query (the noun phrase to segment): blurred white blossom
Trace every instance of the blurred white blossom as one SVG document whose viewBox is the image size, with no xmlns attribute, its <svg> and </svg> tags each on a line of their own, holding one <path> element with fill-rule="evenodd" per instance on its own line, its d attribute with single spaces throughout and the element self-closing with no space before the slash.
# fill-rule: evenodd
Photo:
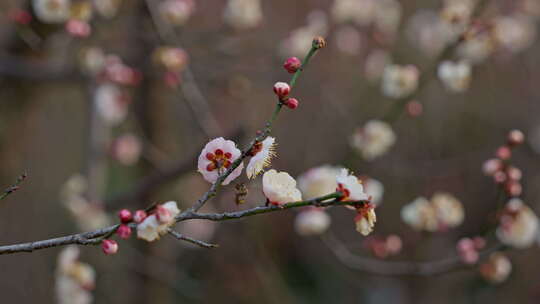
<svg viewBox="0 0 540 304">
<path fill-rule="evenodd" d="M 498 17 L 495 21 L 494 35 L 496 40 L 499 45 L 515 53 L 522 51 L 532 45 L 536 38 L 537 34 L 536 24 L 531 18 L 523 15 L 514 15 L 512 16 L 504 16 Z"/>
<path fill-rule="evenodd" d="M 500 223 L 496 233 L 499 240 L 504 244 L 517 248 L 527 248 L 531 246 L 536 239 L 538 232 L 538 218 L 534 212 L 518 198 L 512 198 L 506 205 L 500 218 Z"/>
<path fill-rule="evenodd" d="M 160 13 L 166 21 L 173 25 L 180 26 L 185 24 L 189 19 L 194 12 L 195 8 L 195 2 L 192 0 L 166 0 L 159 3 L 159 9 L 158 7 Z"/>
<path fill-rule="evenodd" d="M 311 208 L 297 213 L 294 224 L 296 232 L 300 235 L 305 236 L 319 235 L 325 232 L 328 228 L 330 226 L 331 220 L 330 216 L 324 211 L 316 208 Z"/>
<path fill-rule="evenodd" d="M 388 97 L 397 99 L 406 97 L 413 93 L 418 87 L 419 72 L 415 65 L 394 65 L 385 66 L 382 78 L 382 84 L 381 88 L 384 95 Z"/>
<path fill-rule="evenodd" d="M 298 177 L 298 185 L 305 199 L 310 199 L 323 196 L 331 193 L 335 192 L 337 187 L 337 183 L 336 179 L 340 172 L 342 168 L 334 166 L 326 165 L 321 166 L 310 169 Z"/>
<path fill-rule="evenodd" d="M 326 14 L 322 11 L 313 11 L 308 16 L 307 21 L 307 25 L 293 30 L 287 38 L 280 43 L 280 51 L 283 56 L 295 56 L 300 57 L 305 55 L 306 51 L 310 49 L 314 37 L 319 36 L 325 36 L 328 26 Z"/>
<path fill-rule="evenodd" d="M 260 24 L 263 18 L 263 15 L 261 7 L 261 0 L 228 0 L 227 4 L 224 11 L 223 16 L 225 23 L 234 28 L 240 30 L 244 30 L 256 27 Z"/>
<path fill-rule="evenodd" d="M 33 0 L 32 3 L 33 9 L 36 16 L 41 22 L 48 23 L 63 23 L 67 21 L 70 17 L 71 0 Z"/>
<path fill-rule="evenodd" d="M 95 271 L 90 265 L 79 261 L 79 250 L 76 246 L 72 245 L 63 249 L 60 253 L 57 260 L 56 279 L 56 297 L 59 304 L 89 304 L 93 302 L 93 297 L 91 293 L 95 286 Z"/>
<path fill-rule="evenodd" d="M 356 130 L 351 139 L 351 143 L 352 147 L 359 151 L 364 159 L 370 161 L 386 153 L 394 144 L 396 140 L 395 134 L 389 124 L 383 121 L 377 120 L 369 120 L 363 127 Z"/>
<path fill-rule="evenodd" d="M 462 62 L 458 62 L 444 61 L 439 64 L 438 69 L 438 76 L 447 89 L 454 92 L 462 92 L 468 89 L 471 79 L 471 72 L 472 68 L 468 63 Z"/>
<path fill-rule="evenodd" d="M 401 217 L 404 222 L 416 230 L 422 230 L 432 232 L 439 231 L 443 231 L 449 228 L 453 228 L 459 226 L 463 221 L 465 216 L 463 206 L 459 200 L 449 193 L 439 192 L 434 194 L 430 200 L 423 197 L 418 197 L 412 202 L 402 207 L 401 212 Z"/>
<path fill-rule="evenodd" d="M 496 252 L 491 254 L 487 260 L 481 265 L 479 269 L 481 274 L 483 278 L 489 282 L 496 284 L 504 282 L 509 276 L 512 270 L 512 266 L 511 262 L 507 256 L 500 252 Z"/>
</svg>

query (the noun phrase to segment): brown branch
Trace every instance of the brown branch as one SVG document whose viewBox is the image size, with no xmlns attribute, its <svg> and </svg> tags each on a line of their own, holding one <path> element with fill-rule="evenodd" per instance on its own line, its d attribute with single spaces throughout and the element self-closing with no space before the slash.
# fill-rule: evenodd
<svg viewBox="0 0 540 304">
<path fill-rule="evenodd" d="M 219 247 L 219 245 L 215 244 L 208 243 L 203 241 L 192 238 L 179 233 L 169 228 L 168 233 L 174 237 L 179 240 L 185 241 L 204 248 L 210 249 Z"/>
<path fill-rule="evenodd" d="M 434 261 L 423 262 L 407 261 L 385 261 L 378 259 L 360 256 L 352 253 L 347 247 L 332 234 L 328 233 L 322 237 L 324 243 L 334 254 L 339 261 L 344 265 L 349 268 L 360 271 L 378 275 L 393 276 L 410 275 L 419 276 L 427 276 L 440 275 L 454 271 L 469 268 L 456 256 Z M 480 258 L 482 259 L 494 252 L 505 248 L 502 244 L 498 243 L 497 244 L 480 252 Z"/>
<path fill-rule="evenodd" d="M 360 206 L 366 203 L 366 201 L 338 201 L 342 194 L 338 192 L 310 200 L 289 203 L 278 206 L 271 206 L 257 207 L 236 212 L 214 213 L 199 213 L 187 210 L 176 217 L 176 222 L 192 219 L 202 219 L 214 221 L 222 221 L 247 217 L 267 213 L 308 206 L 326 207 L 347 205 L 354 206 Z M 10 245 L 0 246 L 0 254 L 9 254 L 21 252 L 31 252 L 36 250 L 73 244 L 82 245 L 95 245 L 100 244 L 103 239 L 110 236 L 115 232 L 119 225 L 112 226 L 100 229 L 90 232 L 76 234 L 50 239 L 32 242 Z M 135 224 L 131 222 L 130 227 L 135 228 Z"/>
<path fill-rule="evenodd" d="M 11 194 L 16 191 L 19 190 L 20 186 L 19 186 L 27 177 L 27 173 L 23 173 L 23 174 L 19 176 L 14 184 L 5 189 L 1 195 L 0 196 L 0 200 L 2 200 L 4 199 Z"/>
</svg>

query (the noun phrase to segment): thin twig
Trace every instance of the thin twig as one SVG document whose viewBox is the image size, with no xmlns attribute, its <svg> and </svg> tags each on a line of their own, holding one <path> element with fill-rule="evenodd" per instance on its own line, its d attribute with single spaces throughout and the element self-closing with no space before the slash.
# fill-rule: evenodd
<svg viewBox="0 0 540 304">
<path fill-rule="evenodd" d="M 19 176 L 14 184 L 5 189 L 2 195 L 0 195 L 0 200 L 2 200 L 4 199 L 11 194 L 19 189 L 20 189 L 20 183 L 22 183 L 27 177 L 27 173 L 23 173 L 23 174 Z"/>
<path fill-rule="evenodd" d="M 394 276 L 406 275 L 425 276 L 441 275 L 455 270 L 459 270 L 468 267 L 456 256 L 439 260 L 424 262 L 402 261 L 385 261 L 378 259 L 360 256 L 352 253 L 346 246 L 333 235 L 329 233 L 322 237 L 323 242 L 334 254 L 340 261 L 345 266 L 352 269 L 379 275 Z M 494 252 L 505 248 L 502 244 L 498 243 L 497 244 L 480 252 L 480 260 Z"/>
<path fill-rule="evenodd" d="M 179 233 L 169 228 L 168 233 L 176 238 L 176 239 L 188 242 L 201 247 L 209 249 L 216 248 L 220 246 L 217 244 L 213 244 L 192 238 Z"/>
</svg>

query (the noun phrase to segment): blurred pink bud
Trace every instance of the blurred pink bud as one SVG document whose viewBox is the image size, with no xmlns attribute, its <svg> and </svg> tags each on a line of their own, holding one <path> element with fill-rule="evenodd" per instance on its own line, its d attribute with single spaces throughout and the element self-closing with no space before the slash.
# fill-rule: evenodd
<svg viewBox="0 0 540 304">
<path fill-rule="evenodd" d="M 505 185 L 505 190 L 508 195 L 512 197 L 516 197 L 521 195 L 522 191 L 522 187 L 520 183 L 518 181 L 514 181 L 510 180 Z"/>
<path fill-rule="evenodd" d="M 507 168 L 506 171 L 507 176 L 510 180 L 517 181 L 521 180 L 522 176 L 522 172 L 519 168 L 512 166 L 511 166 Z"/>
<path fill-rule="evenodd" d="M 416 117 L 420 116 L 423 112 L 423 107 L 421 103 L 415 100 L 411 100 L 413 101 L 408 102 L 406 106 L 406 110 L 408 115 L 412 117 Z"/>
<path fill-rule="evenodd" d="M 132 229 L 127 225 L 123 224 L 118 228 L 117 232 L 118 236 L 123 239 L 128 239 L 130 236 L 132 232 Z"/>
<path fill-rule="evenodd" d="M 173 214 L 166 208 L 162 205 L 158 205 L 156 208 L 156 219 L 161 223 L 170 223 L 174 218 Z"/>
<path fill-rule="evenodd" d="M 147 213 L 143 210 L 137 210 L 134 215 L 133 218 L 133 220 L 137 223 L 141 223 L 147 217 Z"/>
<path fill-rule="evenodd" d="M 475 245 L 474 241 L 469 238 L 463 238 L 459 240 L 456 247 L 458 251 L 458 252 L 462 253 L 468 251 L 474 250 L 475 249 Z"/>
<path fill-rule="evenodd" d="M 65 26 L 67 31 L 67 32 L 76 37 L 88 37 L 91 33 L 91 29 L 90 25 L 86 22 L 78 20 L 72 19 L 67 22 Z"/>
<path fill-rule="evenodd" d="M 163 78 L 165 83 L 168 87 L 175 88 L 180 84 L 181 80 L 181 75 L 177 72 L 170 71 L 166 71 L 164 74 Z"/>
<path fill-rule="evenodd" d="M 28 11 L 20 9 L 14 9 L 9 12 L 9 19 L 14 22 L 18 24 L 25 25 L 29 24 L 32 20 L 32 16 Z"/>
<path fill-rule="evenodd" d="M 285 105 L 289 108 L 294 110 L 295 109 L 299 106 L 299 101 L 297 99 L 293 98 L 289 98 L 285 103 Z"/>
<path fill-rule="evenodd" d="M 282 99 L 287 96 L 290 92 L 290 87 L 287 83 L 283 82 L 276 82 L 274 85 L 273 89 L 276 95 L 281 99 Z"/>
<path fill-rule="evenodd" d="M 498 148 L 496 152 L 496 157 L 502 160 L 506 160 L 510 159 L 512 154 L 511 149 L 507 146 L 502 146 Z"/>
<path fill-rule="evenodd" d="M 103 240 L 101 245 L 103 252 L 107 255 L 109 255 L 116 254 L 118 250 L 118 245 L 116 241 L 107 239 L 108 240 Z"/>
<path fill-rule="evenodd" d="M 296 57 L 291 57 L 287 59 L 283 65 L 283 66 L 288 72 L 292 74 L 296 72 L 301 66 L 301 61 Z"/>
<path fill-rule="evenodd" d="M 123 209 L 118 212 L 118 216 L 121 222 L 124 223 L 128 223 L 132 221 L 132 212 L 127 209 Z"/>
<path fill-rule="evenodd" d="M 496 158 L 492 158 L 494 159 L 488 159 L 488 160 L 484 162 L 482 169 L 483 173 L 488 176 L 492 176 L 498 171 L 502 169 L 503 165 L 501 160 Z"/>
<path fill-rule="evenodd" d="M 391 255 L 395 255 L 399 253 L 401 251 L 402 247 L 402 241 L 400 237 L 396 235 L 389 235 L 386 240 L 386 248 L 389 254 Z"/>
<path fill-rule="evenodd" d="M 486 243 L 486 240 L 482 237 L 478 236 L 473 238 L 474 246 L 476 250 L 479 250 L 485 247 Z"/>
<path fill-rule="evenodd" d="M 479 253 L 475 250 L 470 250 L 472 251 L 467 251 L 460 254 L 461 259 L 464 263 L 469 264 L 474 264 L 478 261 L 479 257 Z"/>
<path fill-rule="evenodd" d="M 522 131 L 515 129 L 513 130 L 511 130 L 508 134 L 508 144 L 514 146 L 522 144 L 524 141 L 525 137 Z"/>
<path fill-rule="evenodd" d="M 501 171 L 497 171 L 493 176 L 494 182 L 498 184 L 500 184 L 504 183 L 507 179 L 507 177 L 505 173 Z"/>
</svg>

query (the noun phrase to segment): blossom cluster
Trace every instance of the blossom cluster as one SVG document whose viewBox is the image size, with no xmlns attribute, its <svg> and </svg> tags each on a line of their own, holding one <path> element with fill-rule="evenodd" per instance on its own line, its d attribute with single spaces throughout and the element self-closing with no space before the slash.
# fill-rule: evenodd
<svg viewBox="0 0 540 304">
<path fill-rule="evenodd" d="M 447 229 L 459 226 L 464 221 L 464 211 L 463 206 L 459 200 L 451 194 L 442 192 L 439 192 L 434 194 L 430 200 L 420 196 L 410 203 L 402 207 L 401 212 L 401 217 L 404 222 L 416 230 L 420 230 L 432 232 L 439 231 L 446 231 Z"/>
</svg>

